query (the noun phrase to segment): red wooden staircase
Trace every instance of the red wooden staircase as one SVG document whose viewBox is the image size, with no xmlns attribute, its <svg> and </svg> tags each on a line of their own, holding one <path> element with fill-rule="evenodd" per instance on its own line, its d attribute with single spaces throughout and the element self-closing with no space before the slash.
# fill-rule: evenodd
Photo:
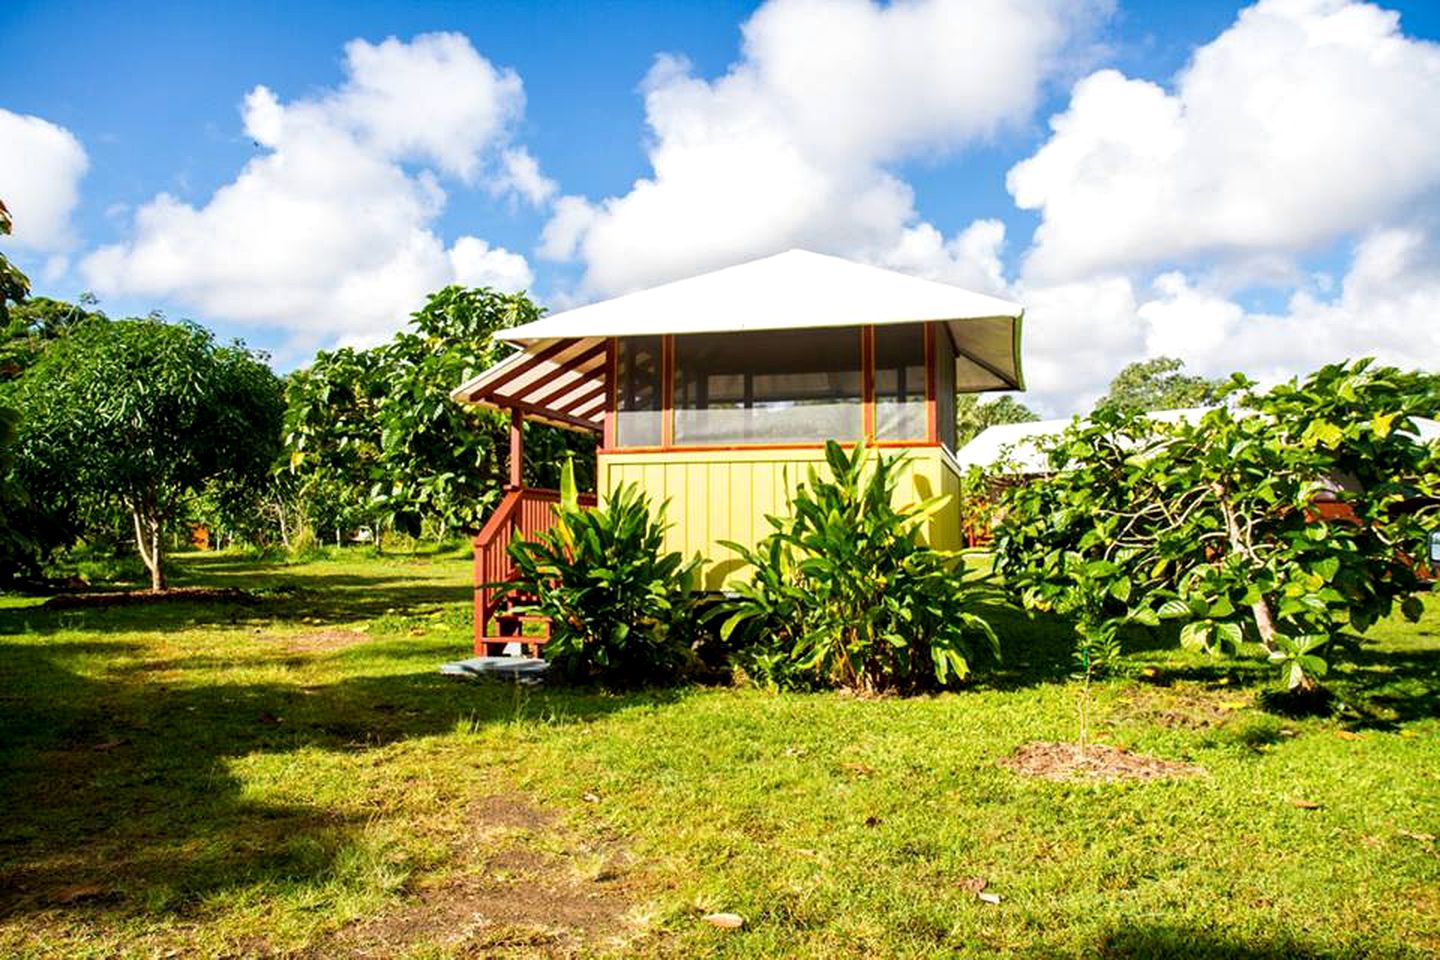
<svg viewBox="0 0 1440 960">
<path fill-rule="evenodd" d="M 519 643 L 522 650 L 538 657 L 542 647 L 549 639 L 549 619 L 543 615 L 523 613 L 521 609 L 537 600 L 532 594 L 511 594 L 497 600 L 498 590 L 484 585 L 512 580 L 515 574 L 507 548 L 515 538 L 528 538 L 549 529 L 554 524 L 554 508 L 560 501 L 560 491 L 512 486 L 474 540 L 475 588 L 474 598 L 475 620 L 474 650 L 480 656 L 500 656 L 508 644 Z M 581 507 L 596 506 L 596 495 L 583 493 L 577 497 Z"/>
</svg>

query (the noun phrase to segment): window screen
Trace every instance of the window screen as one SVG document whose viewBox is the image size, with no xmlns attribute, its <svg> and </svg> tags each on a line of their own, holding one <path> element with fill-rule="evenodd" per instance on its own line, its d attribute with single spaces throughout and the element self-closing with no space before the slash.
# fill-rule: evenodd
<svg viewBox="0 0 1440 960">
<path fill-rule="evenodd" d="M 874 329 L 875 363 L 875 429 L 877 440 L 925 440 L 928 436 L 924 333 L 923 323 L 893 325 L 878 325 Z"/>
<path fill-rule="evenodd" d="M 617 353 L 617 397 L 616 444 L 621 447 L 660 446 L 662 438 L 661 336 L 620 338 Z"/>
<path fill-rule="evenodd" d="M 686 335 L 675 338 L 674 441 L 679 444 L 822 442 L 829 439 L 847 441 L 859 439 L 863 432 L 860 330 L 853 328 Z"/>
</svg>

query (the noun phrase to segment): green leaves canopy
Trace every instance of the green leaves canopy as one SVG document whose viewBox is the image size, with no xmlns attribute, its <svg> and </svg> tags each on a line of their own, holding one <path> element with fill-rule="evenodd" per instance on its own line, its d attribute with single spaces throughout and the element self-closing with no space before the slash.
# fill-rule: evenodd
<svg viewBox="0 0 1440 960">
<path fill-rule="evenodd" d="M 288 384 L 285 436 L 289 467 L 302 478 L 320 510 L 319 524 L 350 526 L 381 519 L 416 534 L 422 521 L 430 522 L 438 534 L 477 529 L 498 500 L 507 473 L 508 421 L 498 413 L 466 409 L 449 397 L 452 389 L 505 357 L 512 349 L 495 337 L 499 330 L 538 318 L 541 310 L 525 295 L 450 286 L 433 295 L 412 318 L 411 327 L 387 343 L 368 350 L 342 349 L 318 354 L 311 366 L 292 375 Z M 526 425 L 527 482 L 553 487 L 567 455 L 593 451 L 593 439 L 550 428 Z M 587 484 L 593 475 L 590 457 L 581 456 Z"/>
<path fill-rule="evenodd" d="M 1170 619 L 1179 623 L 1181 644 L 1204 651 L 1232 650 L 1248 637 L 1259 640 L 1293 686 L 1310 685 L 1325 671 L 1325 659 L 1345 631 L 1363 632 L 1401 600 L 1425 588 L 1410 560 L 1420 548 L 1426 523 L 1440 508 L 1436 449 L 1418 441 L 1411 417 L 1435 411 L 1440 385 L 1434 377 L 1361 362 L 1325 366 L 1305 380 L 1259 392 L 1238 374 L 1227 388 L 1228 401 L 1193 424 L 1156 422 L 1133 410 L 1103 408 L 1070 428 L 1050 452 L 1052 474 L 1007 491 L 997 535 L 1000 571 L 1026 607 L 1072 614 L 1084 625 L 1128 621 L 1153 626 Z M 1343 507 L 1319 506 L 1330 499 Z"/>
<path fill-rule="evenodd" d="M 51 344 L 20 381 L 15 395 L 21 414 L 16 446 L 23 484 L 31 499 L 61 512 L 88 497 L 124 506 L 145 529 L 139 538 L 156 586 L 163 584 L 158 551 L 159 530 L 178 512 L 182 499 L 213 477 L 262 479 L 277 455 L 282 405 L 280 383 L 262 359 L 240 345 L 218 346 L 209 332 L 190 323 L 172 324 L 153 319 L 110 321 L 94 319 L 82 322 Z"/>
</svg>

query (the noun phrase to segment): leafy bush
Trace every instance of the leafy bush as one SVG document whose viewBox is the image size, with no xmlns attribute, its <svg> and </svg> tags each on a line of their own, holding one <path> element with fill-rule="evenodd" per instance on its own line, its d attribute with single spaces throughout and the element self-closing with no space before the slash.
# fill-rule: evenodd
<svg viewBox="0 0 1440 960">
<path fill-rule="evenodd" d="M 825 449 L 831 480 L 821 480 L 814 469 L 793 496 L 789 518 L 768 517 L 774 531 L 753 548 L 727 542 L 753 569 L 753 580 L 730 585 L 736 596 L 720 605 L 716 615 L 724 617 L 721 638 L 738 639 L 746 669 L 761 680 L 782 687 L 838 685 L 861 691 L 907 691 L 954 684 L 970 675 L 972 662 L 981 656 L 998 657 L 998 641 L 991 627 L 972 609 L 978 593 L 952 555 L 918 544 L 915 530 L 947 502 L 939 497 L 897 510 L 892 498 L 904 459 L 872 458 L 862 444 L 849 455 L 833 440 Z"/>
<path fill-rule="evenodd" d="M 1196 424 L 1159 422 L 1132 411 L 1102 409 L 1068 429 L 1050 453 L 1051 474 L 1008 491 L 997 536 L 998 570 L 1026 607 L 1074 615 L 1083 633 L 1128 622 L 1154 626 L 1167 619 L 1178 624 L 1181 645 L 1198 650 L 1233 652 L 1247 638 L 1260 642 L 1290 688 L 1314 688 L 1336 650 L 1398 606 L 1412 620 L 1421 612 L 1417 592 L 1427 589 L 1413 568 L 1429 518 L 1440 512 L 1440 462 L 1435 446 L 1422 443 L 1411 418 L 1435 410 L 1440 378 L 1360 362 L 1326 366 L 1305 379 L 1261 392 L 1238 374 L 1227 389 L 1227 405 L 1208 411 Z M 1327 497 L 1342 504 L 1325 515 L 1317 504 Z"/>
<path fill-rule="evenodd" d="M 529 593 L 539 598 L 533 609 L 551 618 L 551 637 L 545 652 L 554 669 L 575 680 L 595 679 L 620 686 L 672 679 L 691 662 L 688 641 L 696 604 L 691 590 L 699 559 L 686 562 L 678 552 L 663 553 L 665 505 L 652 514 L 648 500 L 633 484 L 614 490 L 597 508 L 583 509 L 577 503 L 572 469 L 567 465 L 562 472 L 562 502 L 557 506 L 555 526 L 533 539 L 513 541 L 508 549 L 517 574 L 513 581 L 500 585 L 502 593 Z"/>
</svg>

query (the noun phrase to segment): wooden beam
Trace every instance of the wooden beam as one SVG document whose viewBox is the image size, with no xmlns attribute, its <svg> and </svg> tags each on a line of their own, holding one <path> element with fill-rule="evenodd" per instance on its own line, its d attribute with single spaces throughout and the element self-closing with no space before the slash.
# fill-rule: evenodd
<svg viewBox="0 0 1440 960">
<path fill-rule="evenodd" d="M 521 362 L 503 372 L 492 380 L 486 382 L 471 392 L 467 399 L 473 402 L 481 391 L 487 396 L 493 394 L 506 385 L 538 368 L 555 356 L 575 346 L 576 341 L 572 339 L 560 339 Z"/>
<path fill-rule="evenodd" d="M 610 337 L 606 339 L 607 349 L 605 385 L 606 389 L 606 401 L 604 415 L 602 437 L 602 447 L 608 449 L 615 447 L 616 429 L 616 413 L 618 390 L 617 380 L 618 372 L 618 347 L 617 338 Z"/>
<path fill-rule="evenodd" d="M 509 464 L 509 476 L 510 488 L 519 489 L 523 487 L 523 414 L 519 408 L 511 408 Z"/>
<path fill-rule="evenodd" d="M 674 429 L 674 387 L 675 365 L 675 335 L 664 335 L 662 339 L 661 362 L 661 446 L 667 448 L 673 445 Z"/>
<path fill-rule="evenodd" d="M 939 352 L 937 348 L 935 322 L 926 322 L 924 328 L 925 387 L 926 391 L 927 440 L 932 443 L 939 442 L 937 368 Z"/>
<path fill-rule="evenodd" d="M 556 371 L 556 377 L 573 373 L 580 380 L 584 380 L 586 374 L 594 371 L 582 369 L 585 364 L 602 356 L 606 350 L 605 343 L 600 343 L 568 361 Z M 554 400 L 576 389 L 577 383 L 573 381 L 568 381 L 539 396 L 527 397 L 527 402 L 539 407 L 544 407 Z"/>
<path fill-rule="evenodd" d="M 875 391 L 876 371 L 875 348 L 875 329 L 872 324 L 860 328 L 860 343 L 862 384 L 862 434 L 866 441 L 874 441 L 876 428 Z"/>
</svg>

